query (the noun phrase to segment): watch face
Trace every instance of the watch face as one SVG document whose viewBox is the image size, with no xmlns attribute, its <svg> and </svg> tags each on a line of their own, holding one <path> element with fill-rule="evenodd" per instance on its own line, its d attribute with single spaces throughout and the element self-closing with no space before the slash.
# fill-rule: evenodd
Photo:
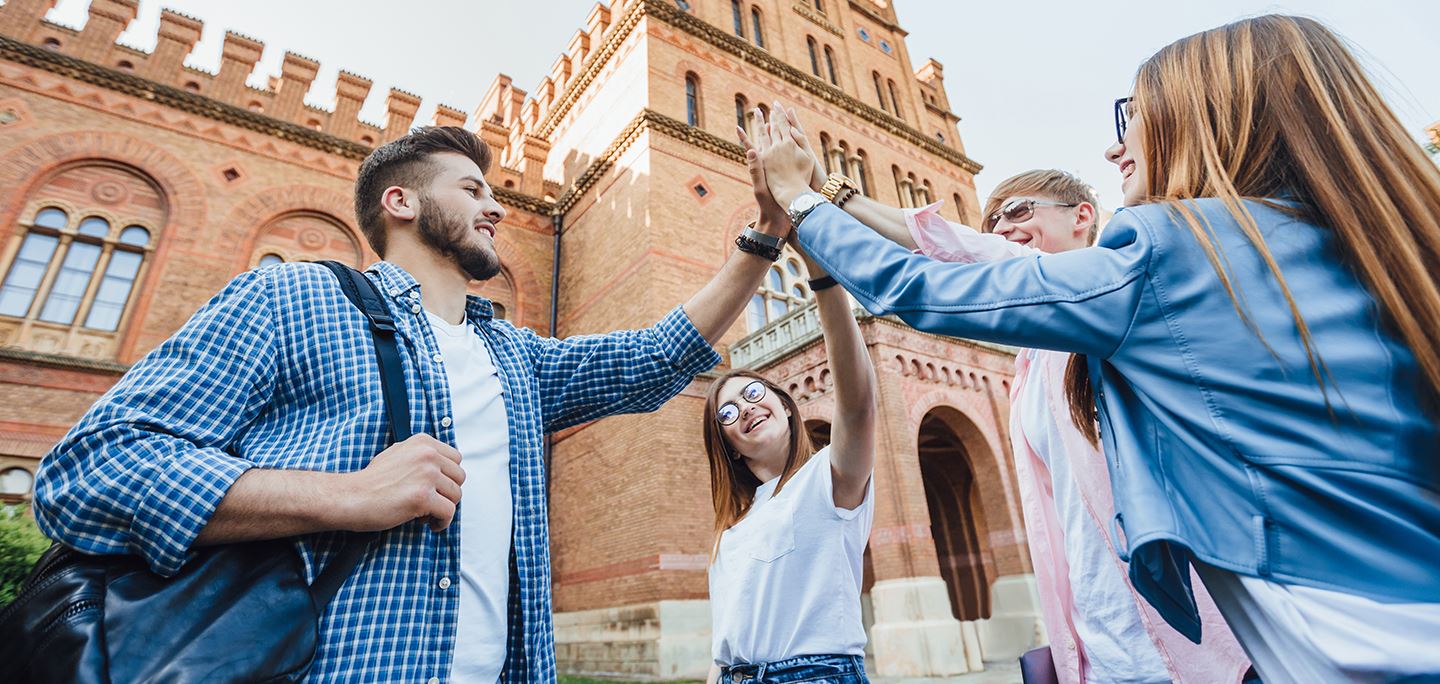
<svg viewBox="0 0 1440 684">
<path fill-rule="evenodd" d="M 792 211 L 796 213 L 804 212 L 811 209 L 823 201 L 823 197 L 813 194 L 805 194 L 796 198 L 792 204 Z"/>
</svg>

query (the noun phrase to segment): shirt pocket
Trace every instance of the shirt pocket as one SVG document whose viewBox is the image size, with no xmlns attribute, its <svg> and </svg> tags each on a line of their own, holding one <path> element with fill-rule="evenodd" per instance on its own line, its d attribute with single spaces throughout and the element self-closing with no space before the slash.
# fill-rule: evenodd
<svg viewBox="0 0 1440 684">
<path fill-rule="evenodd" d="M 752 530 L 747 545 L 748 553 L 754 560 L 770 563 L 793 551 L 795 547 L 794 526 L 794 510 L 787 508 L 782 510 L 769 511 L 764 519 L 753 521 L 759 524 Z"/>
</svg>

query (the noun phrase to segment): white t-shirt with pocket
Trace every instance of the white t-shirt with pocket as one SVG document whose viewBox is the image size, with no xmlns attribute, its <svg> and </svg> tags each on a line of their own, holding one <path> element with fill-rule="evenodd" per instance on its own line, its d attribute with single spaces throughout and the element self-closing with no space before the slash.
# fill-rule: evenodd
<svg viewBox="0 0 1440 684">
<path fill-rule="evenodd" d="M 853 510 L 835 507 L 828 446 L 815 454 L 774 496 L 778 478 L 757 487 L 755 502 L 744 518 L 724 533 L 709 573 L 714 661 L 721 665 L 773 662 L 797 656 L 830 654 L 863 656 L 866 639 L 861 617 L 860 595 L 863 579 L 863 555 L 873 521 L 873 480 L 867 487 L 863 502 Z"/>
</svg>

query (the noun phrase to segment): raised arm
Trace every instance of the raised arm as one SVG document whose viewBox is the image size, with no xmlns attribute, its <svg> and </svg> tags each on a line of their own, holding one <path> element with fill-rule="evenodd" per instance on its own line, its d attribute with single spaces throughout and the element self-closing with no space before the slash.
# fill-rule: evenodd
<svg viewBox="0 0 1440 684">
<path fill-rule="evenodd" d="M 852 311 L 850 300 L 841 287 L 831 287 L 815 293 L 829 367 L 832 373 L 836 405 L 832 423 L 832 440 L 830 453 L 835 506 L 852 510 L 863 502 L 873 468 L 876 409 L 876 379 L 873 364 Z M 807 266 L 813 278 L 825 275 L 823 268 L 807 257 Z"/>
</svg>

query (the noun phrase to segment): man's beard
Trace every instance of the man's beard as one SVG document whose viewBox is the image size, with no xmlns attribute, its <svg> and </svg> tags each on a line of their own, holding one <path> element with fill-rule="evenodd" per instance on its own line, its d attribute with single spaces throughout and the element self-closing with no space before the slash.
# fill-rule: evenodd
<svg viewBox="0 0 1440 684">
<path fill-rule="evenodd" d="M 498 256 L 494 251 L 476 243 L 470 234 L 476 230 L 471 223 L 447 213 L 428 197 L 421 197 L 421 206 L 417 221 L 418 235 L 422 243 L 453 261 L 473 280 L 487 280 L 500 273 L 501 265 Z"/>
</svg>

